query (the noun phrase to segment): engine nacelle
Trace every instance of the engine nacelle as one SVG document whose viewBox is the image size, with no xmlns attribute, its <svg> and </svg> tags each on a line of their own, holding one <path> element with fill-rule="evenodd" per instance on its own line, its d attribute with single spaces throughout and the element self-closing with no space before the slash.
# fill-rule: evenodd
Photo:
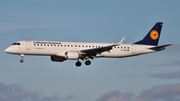
<svg viewBox="0 0 180 101">
<path fill-rule="evenodd" d="M 67 51 L 69 52 L 65 52 L 65 58 L 71 60 L 75 60 L 79 59 L 80 55 L 79 52 L 75 51 Z"/>
<path fill-rule="evenodd" d="M 62 62 L 66 60 L 65 57 L 55 56 L 51 56 L 51 61 L 60 62 Z"/>
</svg>

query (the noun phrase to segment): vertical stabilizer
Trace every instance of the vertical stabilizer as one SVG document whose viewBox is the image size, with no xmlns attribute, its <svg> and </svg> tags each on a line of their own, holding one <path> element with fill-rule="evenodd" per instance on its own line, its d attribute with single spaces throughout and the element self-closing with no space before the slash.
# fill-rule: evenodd
<svg viewBox="0 0 180 101">
<path fill-rule="evenodd" d="M 157 46 L 159 41 L 160 36 L 163 23 L 164 22 L 157 22 L 154 26 L 143 39 L 133 44 L 135 44 L 150 45 Z"/>
</svg>

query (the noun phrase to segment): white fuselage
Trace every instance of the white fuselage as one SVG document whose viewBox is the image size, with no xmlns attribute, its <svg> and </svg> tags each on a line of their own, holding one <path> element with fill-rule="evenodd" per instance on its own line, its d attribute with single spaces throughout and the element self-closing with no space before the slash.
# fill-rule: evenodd
<svg viewBox="0 0 180 101">
<path fill-rule="evenodd" d="M 124 37 L 117 43 L 102 43 L 82 42 L 71 42 L 51 41 L 32 41 L 34 40 L 26 41 L 28 40 L 20 41 L 14 43 L 6 49 L 5 48 L 5 53 L 16 54 L 20 55 L 22 59 L 20 61 L 22 64 L 24 61 L 24 55 L 35 55 L 46 56 L 50 56 L 51 60 L 51 61 L 58 62 L 62 62 L 66 60 L 76 60 L 78 61 L 74 64 L 78 67 L 81 66 L 81 62 L 78 60 L 85 60 L 85 65 L 90 65 L 91 63 L 90 59 L 99 58 L 99 57 L 108 58 L 118 58 L 129 57 L 159 51 L 166 49 L 164 48 L 171 45 L 172 44 L 169 44 L 158 46 L 161 30 L 163 23 L 161 22 L 157 22 L 153 27 L 146 35 L 142 40 L 138 41 L 133 44 L 122 44 L 125 37 Z"/>
<path fill-rule="evenodd" d="M 16 42 L 21 44 L 17 45 L 11 45 L 4 51 L 11 54 L 16 54 L 21 55 L 19 54 L 28 55 L 33 55 L 50 56 L 55 55 L 59 56 L 59 54 L 64 53 L 70 51 L 78 51 L 88 49 L 103 47 L 111 45 L 114 45 L 110 43 L 98 43 L 80 42 L 69 42 L 51 41 L 20 41 Z M 109 51 L 102 52 L 101 54 L 97 54 L 96 57 L 116 58 L 120 58 L 125 57 L 134 56 L 142 54 L 150 53 L 155 51 L 148 48 L 155 47 L 153 46 L 146 45 L 128 44 L 120 44 L 122 45 L 115 46 Z"/>
</svg>

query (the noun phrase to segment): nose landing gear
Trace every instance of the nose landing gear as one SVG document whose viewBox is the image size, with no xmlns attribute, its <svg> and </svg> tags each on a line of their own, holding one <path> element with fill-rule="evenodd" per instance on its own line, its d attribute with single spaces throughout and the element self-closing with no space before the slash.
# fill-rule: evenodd
<svg viewBox="0 0 180 101">
<path fill-rule="evenodd" d="M 22 59 L 21 58 L 20 63 L 23 63 L 24 61 L 24 54 L 20 54 L 20 56 Z"/>
</svg>

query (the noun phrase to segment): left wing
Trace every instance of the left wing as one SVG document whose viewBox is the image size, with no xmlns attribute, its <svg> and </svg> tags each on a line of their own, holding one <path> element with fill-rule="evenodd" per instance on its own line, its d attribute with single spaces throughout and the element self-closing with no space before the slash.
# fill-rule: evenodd
<svg viewBox="0 0 180 101">
<path fill-rule="evenodd" d="M 109 51 L 115 46 L 121 45 L 125 38 L 124 36 L 119 43 L 107 46 L 96 48 L 89 49 L 83 50 L 81 50 L 79 51 L 82 56 L 84 57 L 88 57 L 92 59 L 95 57 L 96 57 L 97 54 L 101 54 L 102 52 Z"/>
</svg>

